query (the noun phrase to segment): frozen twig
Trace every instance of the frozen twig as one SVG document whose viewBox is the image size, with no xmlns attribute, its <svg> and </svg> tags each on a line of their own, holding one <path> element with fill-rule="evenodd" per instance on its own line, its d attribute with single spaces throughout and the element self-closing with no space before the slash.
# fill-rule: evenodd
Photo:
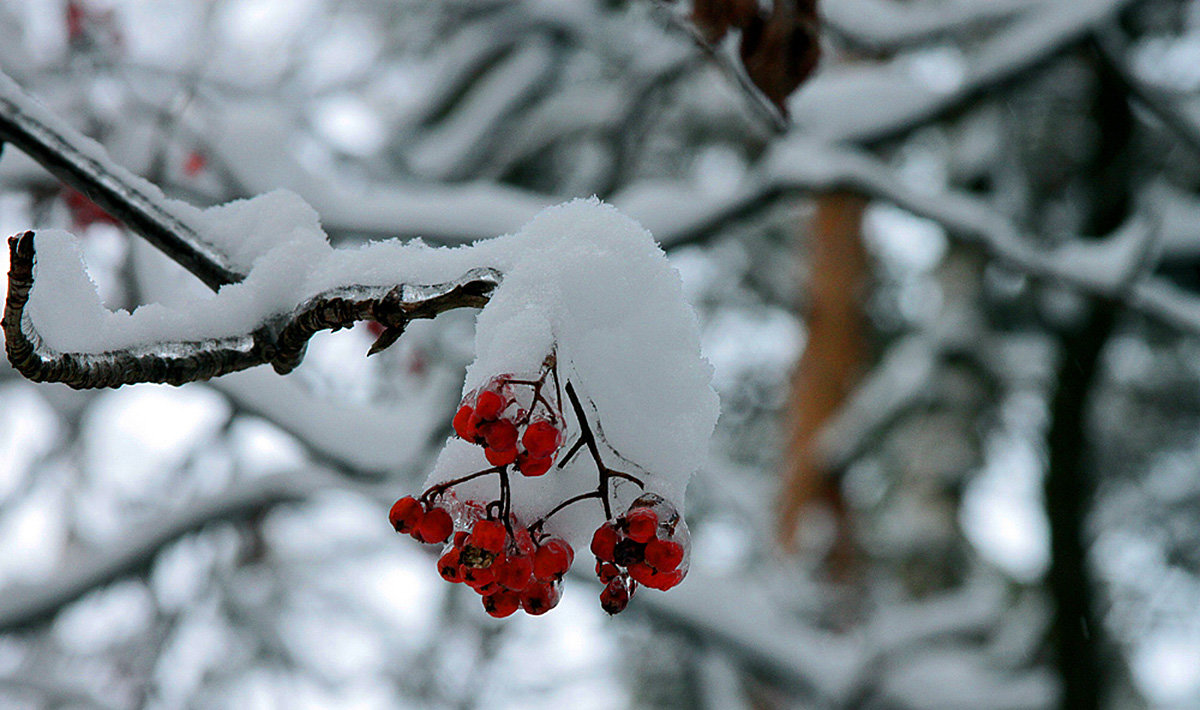
<svg viewBox="0 0 1200 710">
<path fill-rule="evenodd" d="M 206 379 L 268 363 L 281 375 L 290 372 L 301 362 L 309 339 L 318 332 L 349 327 L 359 320 L 374 320 L 387 326 L 370 352 L 390 346 L 412 319 L 431 318 L 450 309 L 484 306 L 501 279 L 499 273 L 491 269 L 472 269 L 457 280 L 433 286 L 398 285 L 393 287 L 348 285 L 317 294 L 290 312 L 271 317 L 252 332 L 220 339 L 167 343 L 147 343 L 143 347 L 97 353 L 59 353 L 43 343 L 25 309 L 33 283 L 35 258 L 35 236 L 32 231 L 10 239 L 10 273 L 3 322 L 6 350 L 11 364 L 32 381 L 62 382 L 76 389 L 110 387 L 141 382 L 179 384 Z"/>
<path fill-rule="evenodd" d="M 195 227 L 165 207 L 161 192 L 151 184 L 112 164 L 100 146 L 63 123 L 21 90 L 10 78 L 0 72 L 0 142 L 7 142 L 24 152 L 65 183 L 82 193 L 199 278 L 212 289 L 242 280 L 245 276 L 201 237 Z"/>
</svg>

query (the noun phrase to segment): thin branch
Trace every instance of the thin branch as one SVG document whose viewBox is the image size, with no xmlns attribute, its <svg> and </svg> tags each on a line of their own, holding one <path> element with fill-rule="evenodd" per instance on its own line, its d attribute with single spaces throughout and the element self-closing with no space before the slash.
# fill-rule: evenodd
<svg viewBox="0 0 1200 710">
<path fill-rule="evenodd" d="M 102 147 L 63 123 L 21 90 L 9 77 L 0 72 L 0 142 L 8 142 L 25 153 L 65 183 L 78 190 L 215 290 L 220 286 L 241 281 L 245 275 L 231 265 L 227 258 L 203 240 L 194 227 L 168 209 L 165 200 L 154 186 L 113 164 Z"/>
<path fill-rule="evenodd" d="M 10 238 L 10 267 L 8 293 L 3 320 L 6 351 L 13 366 L 31 381 L 62 382 L 75 389 L 112 387 L 141 382 L 178 384 L 205 379 L 269 363 L 282 375 L 300 365 L 309 339 L 318 332 L 349 327 L 359 320 L 375 320 L 388 327 L 381 339 L 393 340 L 411 320 L 432 318 L 450 309 L 483 307 L 500 281 L 500 274 L 493 269 L 472 269 L 455 281 L 429 286 L 398 285 L 393 287 L 350 285 L 326 291 L 310 298 L 290 313 L 273 316 L 251 333 L 213 340 L 147 344 L 138 348 L 97 353 L 59 353 L 45 344 L 25 311 L 33 281 L 36 255 L 34 232 Z"/>
</svg>

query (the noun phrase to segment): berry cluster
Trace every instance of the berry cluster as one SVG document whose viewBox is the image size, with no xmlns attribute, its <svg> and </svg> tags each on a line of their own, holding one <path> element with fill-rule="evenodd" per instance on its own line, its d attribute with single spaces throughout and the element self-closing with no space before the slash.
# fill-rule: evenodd
<svg viewBox="0 0 1200 710">
<path fill-rule="evenodd" d="M 646 493 L 633 502 L 624 514 L 603 524 L 594 532 L 590 549 L 597 559 L 596 574 L 605 586 L 600 596 L 601 607 L 610 614 L 617 614 L 625 608 L 638 585 L 665 591 L 679 584 L 687 573 L 688 565 L 686 557 L 688 537 L 686 527 L 674 506 L 656 494 Z"/>
<path fill-rule="evenodd" d="M 619 516 L 613 515 L 614 488 L 632 483 L 644 491 L 645 485 L 640 477 L 605 466 L 597 436 L 570 381 L 564 384 L 579 430 L 577 439 L 561 456 L 564 424 L 555 357 L 551 353 L 536 378 L 521 379 L 500 374 L 465 397 L 452 422 L 460 438 L 482 447 L 491 467 L 432 485 L 418 498 L 407 496 L 394 503 L 389 517 L 394 528 L 426 544 L 446 543 L 436 569 L 447 582 L 464 584 L 480 594 L 487 614 L 504 618 L 519 609 L 537 616 L 556 606 L 561 596 L 562 579 L 574 560 L 574 550 L 566 540 L 543 531 L 548 520 L 563 509 L 588 499 L 600 502 L 606 522 L 594 533 L 590 548 L 597 559 L 596 573 L 605 587 L 600 597 L 602 608 L 612 615 L 624 609 L 638 585 L 666 591 L 680 583 L 687 573 L 688 530 L 676 508 L 659 495 L 644 492 Z M 533 523 L 524 526 L 513 512 L 513 490 L 509 473 L 514 470 L 526 477 L 544 476 L 558 458 L 560 469 L 584 448 L 596 465 L 596 487 L 561 501 Z M 488 502 L 461 500 L 453 489 L 463 483 L 493 475 L 498 478 L 498 499 Z"/>
<path fill-rule="evenodd" d="M 542 393 L 547 384 L 546 372 L 536 380 L 523 380 L 504 375 L 495 377 L 482 387 L 468 394 L 460 405 L 453 419 L 454 430 L 462 439 L 482 446 L 488 462 L 495 466 L 515 465 L 518 472 L 529 477 L 541 476 L 551 468 L 562 441 L 560 410 Z"/>
<path fill-rule="evenodd" d="M 562 579 L 574 560 L 574 550 L 565 540 L 546 534 L 535 528 L 521 526 L 510 516 L 507 525 L 499 520 L 481 516 L 479 506 L 467 506 L 470 511 L 457 531 L 449 511 L 406 496 L 392 506 L 390 519 L 395 529 L 425 543 L 442 543 L 454 535 L 437 562 L 438 573 L 448 582 L 465 584 L 480 595 L 487 613 L 498 618 L 509 616 L 519 608 L 531 615 L 540 615 L 555 607 L 561 597 Z"/>
</svg>

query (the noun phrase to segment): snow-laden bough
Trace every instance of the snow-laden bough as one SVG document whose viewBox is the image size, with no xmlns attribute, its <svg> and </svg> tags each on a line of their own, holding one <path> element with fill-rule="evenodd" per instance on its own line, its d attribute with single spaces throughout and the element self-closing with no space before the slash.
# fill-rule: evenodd
<svg viewBox="0 0 1200 710">
<path fill-rule="evenodd" d="M 433 248 L 418 242 L 374 242 L 353 250 L 331 248 L 312 209 L 292 193 L 282 191 L 204 211 L 165 201 L 230 261 L 247 268 L 243 279 L 220 287 L 214 295 L 172 305 L 150 304 L 131 312 L 107 310 L 87 275 L 74 237 L 62 231 L 29 232 L 10 239 L 10 280 L 4 323 L 9 360 L 30 379 L 66 382 L 73 387 L 103 387 L 150 380 L 178 384 L 269 363 L 283 374 L 300 364 L 308 338 L 319 330 L 346 327 L 358 320 L 377 320 L 386 327 L 372 353 L 396 341 L 409 321 L 460 307 L 479 307 L 475 360 L 468 369 L 454 429 L 421 496 L 402 498 L 392 510 L 392 525 L 425 542 L 448 543 L 438 568 L 445 579 L 465 582 L 481 593 L 488 613 L 544 612 L 553 606 L 576 547 L 591 540 L 605 610 L 619 612 L 639 585 L 667 590 L 686 575 L 688 538 L 682 507 L 684 488 L 704 455 L 719 410 L 708 364 L 700 355 L 696 317 L 683 298 L 679 278 L 647 230 L 597 199 L 577 200 L 547 209 L 517 233 L 457 248 Z"/>
</svg>

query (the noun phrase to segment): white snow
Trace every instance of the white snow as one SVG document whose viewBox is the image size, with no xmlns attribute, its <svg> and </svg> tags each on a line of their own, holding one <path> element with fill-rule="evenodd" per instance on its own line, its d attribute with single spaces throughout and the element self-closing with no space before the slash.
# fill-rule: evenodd
<svg viewBox="0 0 1200 710">
<path fill-rule="evenodd" d="M 222 243 L 237 264 L 253 264 L 246 279 L 206 298 L 143 306 L 132 313 L 106 310 L 83 269 L 75 239 L 63 231 L 38 232 L 34 286 L 27 311 L 47 345 L 61 351 L 93 353 L 177 341 L 192 341 L 248 333 L 270 316 L 288 312 L 317 293 L 348 285 L 438 284 L 456 280 L 472 268 L 492 267 L 505 277 L 477 321 L 475 362 L 469 367 L 463 392 L 470 391 L 500 373 L 536 374 L 548 353 L 556 351 L 562 376 L 573 381 L 606 445 L 608 466 L 645 475 L 648 486 L 682 506 L 684 488 L 704 457 L 719 407 L 710 383 L 713 368 L 701 357 L 697 318 L 684 299 L 680 278 L 648 231 L 598 199 L 578 200 L 545 210 L 518 233 L 462 247 L 433 249 L 419 242 L 374 242 L 358 249 L 331 249 L 311 208 L 291 192 L 278 192 L 196 213 L 189 220 Z M 540 480 L 517 482 L 519 514 L 538 515 L 567 496 L 596 486 L 595 477 L 576 470 L 592 466 L 582 454 L 571 468 Z M 430 480 L 436 481 L 487 467 L 478 448 L 460 442 L 449 445 Z M 621 498 L 632 498 L 632 486 L 625 486 Z"/>
</svg>

